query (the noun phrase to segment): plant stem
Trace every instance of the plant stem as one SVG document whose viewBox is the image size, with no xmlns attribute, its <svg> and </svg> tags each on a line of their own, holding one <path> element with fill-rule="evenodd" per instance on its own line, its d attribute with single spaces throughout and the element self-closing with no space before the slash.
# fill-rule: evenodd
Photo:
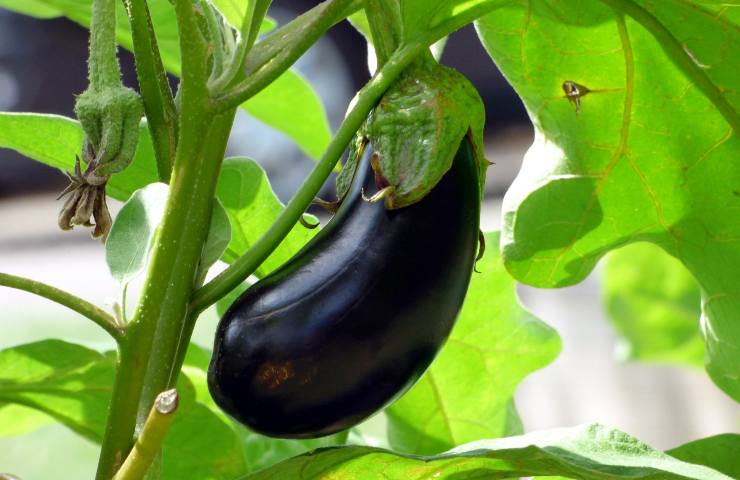
<svg viewBox="0 0 740 480">
<path fill-rule="evenodd" d="M 221 76 L 215 81 L 212 87 L 215 91 L 219 91 L 227 86 L 236 78 L 243 67 L 246 56 L 256 40 L 262 22 L 270 5 L 272 0 L 248 0 L 246 9 L 240 30 L 240 37 L 236 51 L 232 53 L 225 70 Z"/>
<path fill-rule="evenodd" d="M 117 45 L 115 37 L 116 25 L 116 0 L 93 0 L 90 30 L 90 55 L 88 63 L 88 73 L 90 88 L 95 91 L 99 91 L 107 87 L 116 87 L 120 85 L 120 70 L 117 58 Z"/>
<path fill-rule="evenodd" d="M 196 291 L 191 301 L 191 309 L 196 312 L 202 311 L 234 288 L 257 269 L 266 258 L 272 253 L 301 217 L 316 195 L 353 137 L 383 94 L 409 63 L 426 48 L 426 44 L 414 43 L 396 51 L 381 70 L 358 93 L 356 102 L 342 124 L 320 160 L 286 207 L 264 235 L 243 255 L 211 281 Z"/>
<path fill-rule="evenodd" d="M 160 449 L 178 406 L 179 399 L 176 389 L 171 389 L 158 395 L 151 409 L 140 434 L 129 455 L 112 480 L 139 480 L 144 478 Z"/>
<path fill-rule="evenodd" d="M 689 55 L 681 44 L 665 26 L 647 10 L 630 0 L 600 0 L 615 10 L 628 15 L 650 32 L 668 56 L 681 71 L 698 87 L 722 115 L 735 132 L 740 131 L 740 115 L 726 99 L 720 90 L 703 70 L 697 66 L 695 62 Z"/>
<path fill-rule="evenodd" d="M 115 473 L 132 446 L 135 427 L 143 423 L 157 393 L 166 389 L 172 360 L 170 352 L 176 350 L 187 310 L 188 301 L 193 289 L 203 245 L 208 232 L 216 183 L 234 113 L 215 115 L 209 111 L 207 58 L 207 42 L 201 35 L 192 0 L 175 0 L 175 10 L 179 28 L 182 63 L 181 99 L 182 103 L 179 138 L 164 218 L 159 227 L 141 296 L 135 315 L 127 330 L 127 341 L 122 344 L 112 400 L 97 473 L 97 479 L 109 479 Z"/>
<path fill-rule="evenodd" d="M 372 42 L 375 50 L 377 61 L 377 68 L 380 69 L 396 49 L 401 42 L 402 38 L 402 25 L 400 7 L 397 0 L 366 0 L 365 10 L 368 20 L 371 32 Z"/>
<path fill-rule="evenodd" d="M 244 79 L 224 91 L 213 89 L 215 107 L 221 112 L 237 107 L 263 89 L 283 73 L 331 27 L 361 7 L 362 0 L 327 0 L 305 13 L 271 34 L 252 49 L 247 56 L 244 67 Z"/>
<path fill-rule="evenodd" d="M 18 276 L 4 273 L 0 273 L 0 286 L 4 286 L 21 290 L 40 296 L 69 308 L 77 312 L 91 320 L 106 331 L 114 339 L 119 343 L 122 339 L 124 332 L 112 316 L 96 306 L 72 294 L 43 283 Z"/>
<path fill-rule="evenodd" d="M 175 158 L 178 129 L 178 118 L 173 96 L 161 58 L 148 6 L 145 0 L 129 0 L 128 8 L 138 79 L 156 159 L 159 180 L 165 183 L 169 182 L 172 167 Z"/>
</svg>

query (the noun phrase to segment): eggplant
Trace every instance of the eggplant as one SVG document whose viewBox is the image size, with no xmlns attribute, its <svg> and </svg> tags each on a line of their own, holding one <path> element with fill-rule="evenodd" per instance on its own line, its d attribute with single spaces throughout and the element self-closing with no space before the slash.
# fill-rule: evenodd
<svg viewBox="0 0 740 480">
<path fill-rule="evenodd" d="M 467 137 L 462 140 L 451 167 L 429 194 L 413 205 L 388 211 L 382 202 L 370 203 L 363 196 L 379 189 L 371 165 L 373 150 L 369 144 L 364 150 L 350 189 L 334 217 L 304 248 L 285 264 L 246 290 L 229 308 L 218 324 L 214 350 L 208 373 L 208 384 L 213 399 L 225 412 L 254 431 L 273 437 L 306 438 L 324 436 L 352 427 L 378 411 L 410 388 L 427 369 L 449 334 L 461 309 L 475 261 L 478 242 L 480 204 L 478 169 L 474 149 Z"/>
</svg>

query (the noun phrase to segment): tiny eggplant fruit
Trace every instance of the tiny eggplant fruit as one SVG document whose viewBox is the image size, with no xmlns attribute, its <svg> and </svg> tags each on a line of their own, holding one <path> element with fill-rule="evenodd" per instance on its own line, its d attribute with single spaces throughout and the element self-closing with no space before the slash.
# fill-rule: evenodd
<svg viewBox="0 0 740 480">
<path fill-rule="evenodd" d="M 351 427 L 364 420 L 405 392 L 425 371 L 448 336 L 463 303 L 476 257 L 480 209 L 479 166 L 474 146 L 466 135 L 461 142 L 449 169 L 425 197 L 413 204 L 399 209 L 387 209 L 383 202 L 370 203 L 364 196 L 378 191 L 377 174 L 370 165 L 375 153 L 368 143 L 360 156 L 352 182 L 336 215 L 311 241 L 289 261 L 245 291 L 224 315 L 218 326 L 208 377 L 209 390 L 217 404 L 231 416 L 259 433 L 283 438 L 309 438 L 331 434 Z"/>
</svg>

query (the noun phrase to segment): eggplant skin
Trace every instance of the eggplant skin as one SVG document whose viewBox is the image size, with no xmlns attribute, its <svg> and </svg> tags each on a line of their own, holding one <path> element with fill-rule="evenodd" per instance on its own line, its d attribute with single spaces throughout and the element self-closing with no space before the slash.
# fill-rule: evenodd
<svg viewBox="0 0 740 480">
<path fill-rule="evenodd" d="M 246 290 L 226 312 L 218 325 L 213 356 L 208 371 L 208 386 L 214 401 L 227 413 L 256 432 L 277 438 L 310 438 L 328 435 L 352 427 L 378 411 L 411 387 L 427 369 L 449 334 L 463 303 L 475 261 L 479 229 L 480 201 L 476 161 L 472 145 L 464 138 L 452 166 L 433 190 L 416 204 L 396 210 L 386 210 L 382 202 L 370 203 L 362 199 L 362 188 L 369 195 L 377 190 L 370 162 L 372 147 L 366 147 L 351 188 L 335 216 L 314 238 L 287 263 Z"/>
</svg>

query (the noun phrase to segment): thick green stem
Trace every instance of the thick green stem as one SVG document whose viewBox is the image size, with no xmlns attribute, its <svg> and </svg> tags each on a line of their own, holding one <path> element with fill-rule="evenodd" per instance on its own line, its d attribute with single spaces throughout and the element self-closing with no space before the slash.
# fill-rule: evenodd
<svg viewBox="0 0 740 480">
<path fill-rule="evenodd" d="M 256 94 L 280 76 L 332 26 L 342 20 L 362 6 L 362 0 L 327 0 L 271 34 L 251 49 L 245 61 L 243 80 L 224 91 L 213 89 L 217 109 L 224 111 L 237 107 L 242 103 Z"/>
<path fill-rule="evenodd" d="M 401 18 L 400 7 L 397 0 L 366 0 L 365 10 L 371 31 L 372 41 L 375 50 L 377 61 L 377 69 L 381 68 L 396 49 L 402 40 L 402 22 Z"/>
<path fill-rule="evenodd" d="M 178 131 L 177 114 L 173 96 L 161 58 L 148 7 L 146 0 L 129 0 L 128 7 L 138 79 L 147 119 L 149 130 L 151 134 L 156 159 L 159 180 L 163 182 L 169 182 L 172 167 L 175 157 Z"/>
<path fill-rule="evenodd" d="M 93 0 L 90 30 L 90 53 L 88 65 L 90 89 L 100 91 L 107 87 L 115 87 L 120 85 L 120 70 L 116 54 L 117 46 L 115 35 L 116 19 L 116 6 L 117 0 Z"/>
<path fill-rule="evenodd" d="M 415 43 L 398 50 L 358 94 L 356 102 L 342 124 L 319 162 L 281 214 L 262 237 L 242 256 L 210 282 L 196 291 L 191 302 L 192 311 L 198 312 L 208 307 L 234 288 L 257 269 L 261 264 L 275 249 L 299 220 L 318 192 L 353 137 L 383 94 L 410 62 L 426 48 L 425 44 Z"/>
<path fill-rule="evenodd" d="M 192 0 L 176 0 L 175 9 L 179 28 L 183 70 L 181 86 L 182 100 L 180 133 L 165 214 L 156 237 L 152 255 L 138 306 L 120 351 L 120 359 L 97 474 L 97 479 L 110 479 L 118 469 L 131 448 L 136 427 L 142 425 L 156 395 L 166 389 L 173 354 L 167 352 L 176 350 L 187 312 L 188 301 L 194 287 L 202 249 L 208 233 L 215 187 L 233 116 L 215 115 L 209 111 L 209 100 L 207 87 L 207 44 L 200 32 Z"/>
<path fill-rule="evenodd" d="M 67 307 L 77 312 L 91 320 L 106 331 L 119 343 L 123 335 L 123 329 L 118 325 L 113 317 L 96 306 L 76 296 L 64 291 L 40 282 L 17 276 L 3 273 L 0 273 L 0 286 L 4 286 L 21 290 L 40 296 Z"/>
</svg>

